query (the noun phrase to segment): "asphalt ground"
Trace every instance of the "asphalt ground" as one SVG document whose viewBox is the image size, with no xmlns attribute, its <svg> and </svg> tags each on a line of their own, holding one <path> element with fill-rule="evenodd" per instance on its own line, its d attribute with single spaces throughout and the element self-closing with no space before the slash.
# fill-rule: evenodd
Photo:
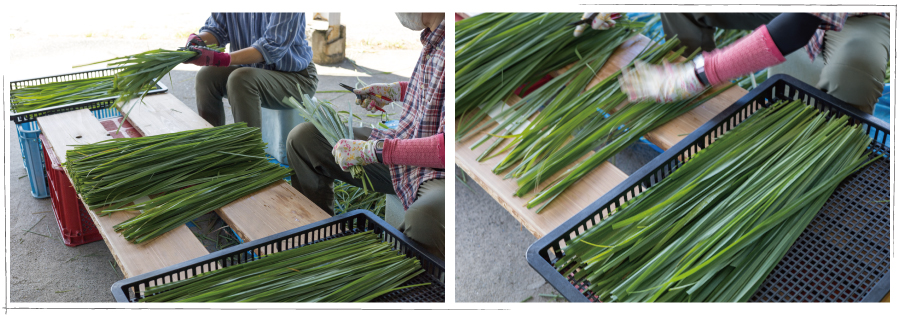
<svg viewBox="0 0 900 315">
<path fill-rule="evenodd" d="M 535 271 L 530 267 L 525 258 L 526 249 L 538 239 L 529 232 L 474 181 L 467 177 L 463 180 L 463 170 L 456 168 L 457 176 L 455 187 L 456 213 L 455 243 L 456 257 L 456 302 L 521 302 L 527 299 L 530 302 L 557 302 L 557 300 L 543 295 L 558 295 L 558 292 Z M 640 142 L 630 146 L 615 156 L 614 164 L 624 172 L 630 175 L 659 154 L 646 144 Z M 566 300 L 560 297 L 559 302 Z"/>
</svg>

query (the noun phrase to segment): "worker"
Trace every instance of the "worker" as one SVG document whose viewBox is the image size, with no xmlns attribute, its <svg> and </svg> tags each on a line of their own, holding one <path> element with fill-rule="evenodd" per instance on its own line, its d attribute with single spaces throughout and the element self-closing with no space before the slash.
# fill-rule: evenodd
<svg viewBox="0 0 900 315">
<path fill-rule="evenodd" d="M 707 86 L 719 84 L 770 67 L 786 63 L 769 71 L 769 75 L 787 73 L 855 107 L 865 113 L 873 114 L 876 101 L 881 96 L 889 52 L 889 15 L 885 13 L 782 13 L 770 18 L 764 14 L 694 14 L 672 13 L 663 15 L 663 25 L 667 32 L 677 32 L 677 37 L 688 45 L 688 51 L 697 46 L 706 51 L 693 60 L 680 64 L 651 65 L 638 62 L 633 70 L 624 71 L 620 81 L 623 92 L 627 93 L 631 101 L 647 99 L 666 102 L 687 98 L 702 92 Z M 744 38 L 722 49 L 714 50 L 712 35 L 715 27 L 751 28 L 754 24 L 760 26 Z"/>
<path fill-rule="evenodd" d="M 402 25 L 413 30 L 422 31 L 420 37 L 423 48 L 409 82 L 378 83 L 353 91 L 367 99 L 356 103 L 372 112 L 390 103 L 384 98 L 403 103 L 398 129 L 383 130 L 360 127 L 353 128 L 355 139 L 343 139 L 332 147 L 311 123 L 301 123 L 289 133 L 286 146 L 289 163 L 296 173 L 292 179 L 292 185 L 329 214 L 334 214 L 332 184 L 337 179 L 362 188 L 362 182 L 348 173 L 350 166 L 362 165 L 376 191 L 388 194 L 396 194 L 404 208 L 403 221 L 396 228 L 440 258 L 444 259 L 444 176 L 445 81 L 444 73 L 445 53 L 444 49 L 445 29 L 443 13 L 396 13 Z"/>
<path fill-rule="evenodd" d="M 196 78 L 196 96 L 199 115 L 213 126 L 225 125 L 223 97 L 228 97 L 235 122 L 246 122 L 249 127 L 261 127 L 260 108 L 292 109 L 281 102 L 288 95 L 300 100 L 302 94 L 314 96 L 318 82 L 316 68 L 312 61 L 312 49 L 305 37 L 305 13 L 213 13 L 199 30 L 199 34 L 190 34 L 185 47 L 200 54 L 186 62 L 201 66 Z M 216 44 L 220 47 L 230 44 L 229 53 L 214 51 L 205 47 Z"/>
</svg>

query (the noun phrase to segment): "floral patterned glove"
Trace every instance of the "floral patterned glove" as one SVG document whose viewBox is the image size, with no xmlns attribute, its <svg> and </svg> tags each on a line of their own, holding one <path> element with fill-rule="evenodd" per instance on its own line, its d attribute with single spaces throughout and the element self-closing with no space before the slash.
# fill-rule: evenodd
<svg viewBox="0 0 900 315">
<path fill-rule="evenodd" d="M 619 13 L 604 13 L 600 12 L 591 22 L 591 28 L 598 30 L 606 30 L 615 26 L 616 23 L 614 19 L 619 17 Z M 587 27 L 587 24 L 580 24 L 575 27 L 574 36 L 576 37 L 580 36 Z M 581 19 L 588 19 L 594 12 L 585 12 Z"/>
<path fill-rule="evenodd" d="M 634 69 L 624 69 L 620 79 L 621 90 L 629 96 L 629 101 L 633 102 L 645 100 L 653 100 L 657 102 L 672 102 L 688 98 L 701 93 L 705 88 L 696 75 L 693 62 L 674 64 L 664 62 L 662 65 L 654 65 L 640 61 L 636 61 Z"/>
<path fill-rule="evenodd" d="M 370 112 L 375 113 L 378 108 L 382 108 L 386 105 L 393 101 L 402 101 L 402 87 L 400 82 L 396 82 L 392 83 L 379 83 L 370 85 L 360 89 L 354 89 L 354 93 L 358 95 L 364 96 L 367 98 L 361 100 L 357 98 L 357 104 L 361 106 Z"/>
<path fill-rule="evenodd" d="M 332 151 L 335 161 L 344 171 L 348 171 L 353 166 L 358 165 L 362 166 L 378 162 L 375 151 L 377 140 L 371 140 L 367 141 L 363 140 L 357 140 L 341 139 L 334 147 Z"/>
</svg>

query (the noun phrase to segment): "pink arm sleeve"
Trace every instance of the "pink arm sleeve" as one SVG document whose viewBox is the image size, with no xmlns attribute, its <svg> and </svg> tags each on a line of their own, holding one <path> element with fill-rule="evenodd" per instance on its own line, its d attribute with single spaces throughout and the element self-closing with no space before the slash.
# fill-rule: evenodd
<svg viewBox="0 0 900 315">
<path fill-rule="evenodd" d="M 776 46 L 769 33 L 767 28 L 764 24 L 744 38 L 725 48 L 703 53 L 707 78 L 710 84 L 714 85 L 784 62 L 785 58 Z"/>
<path fill-rule="evenodd" d="M 400 93 L 400 98 L 399 102 L 403 102 L 407 91 L 408 83 L 410 82 L 406 81 L 400 81 L 399 83 L 401 88 Z"/>
<path fill-rule="evenodd" d="M 391 165 L 409 165 L 441 169 L 445 168 L 444 161 L 445 154 L 444 149 L 444 134 L 440 133 L 429 137 L 412 139 L 388 139 L 384 141 L 383 156 L 384 164 Z"/>
</svg>

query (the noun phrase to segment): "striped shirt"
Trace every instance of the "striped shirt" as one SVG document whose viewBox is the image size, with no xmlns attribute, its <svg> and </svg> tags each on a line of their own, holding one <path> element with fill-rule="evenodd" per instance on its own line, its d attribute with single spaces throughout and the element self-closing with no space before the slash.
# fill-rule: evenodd
<svg viewBox="0 0 900 315">
<path fill-rule="evenodd" d="M 822 51 L 824 44 L 825 31 L 841 31 L 848 17 L 858 16 L 875 15 L 882 16 L 889 19 L 890 18 L 888 13 L 809 13 L 818 17 L 823 21 L 816 32 L 805 47 L 810 60 L 814 60 L 817 55 Z"/>
<path fill-rule="evenodd" d="M 445 60 L 444 42 L 445 34 L 444 21 L 433 32 L 426 28 L 421 34 L 420 38 L 423 44 L 423 48 L 408 85 L 407 91 L 403 98 L 403 104 L 398 129 L 384 130 L 374 129 L 369 140 L 386 139 L 408 139 L 429 137 L 444 132 L 445 120 L 445 76 L 444 72 Z M 405 210 L 417 199 L 417 193 L 420 185 L 428 180 L 445 178 L 445 170 L 424 167 L 403 165 L 389 165 L 393 186 Z"/>
<path fill-rule="evenodd" d="M 263 55 L 264 62 L 246 65 L 240 65 L 250 67 L 288 72 L 298 72 L 307 68 L 312 59 L 312 50 L 306 38 L 305 31 L 305 13 L 212 13 L 204 26 L 200 28 L 200 32 L 209 32 L 215 37 L 220 47 L 230 43 L 230 53 L 248 47 L 254 47 Z"/>
</svg>

